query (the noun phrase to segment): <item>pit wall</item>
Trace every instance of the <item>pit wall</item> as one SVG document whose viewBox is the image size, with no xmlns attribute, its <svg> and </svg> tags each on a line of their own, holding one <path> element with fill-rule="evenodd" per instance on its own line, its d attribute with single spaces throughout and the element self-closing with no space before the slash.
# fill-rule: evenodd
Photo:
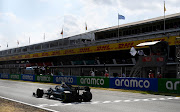
<svg viewBox="0 0 180 112">
<path fill-rule="evenodd" d="M 61 84 L 61 82 L 64 82 L 68 84 L 84 86 L 99 87 L 105 88 L 124 89 L 132 90 L 149 91 L 155 92 L 172 93 L 176 93 L 180 94 L 180 79 L 168 79 L 164 78 L 160 79 L 156 78 L 114 78 L 96 77 L 90 77 L 86 76 L 82 77 L 78 76 L 51 76 L 43 75 L 23 74 L 0 74 L 0 79 L 4 79 L 19 80 L 37 82 L 41 82 L 50 83 Z"/>
</svg>

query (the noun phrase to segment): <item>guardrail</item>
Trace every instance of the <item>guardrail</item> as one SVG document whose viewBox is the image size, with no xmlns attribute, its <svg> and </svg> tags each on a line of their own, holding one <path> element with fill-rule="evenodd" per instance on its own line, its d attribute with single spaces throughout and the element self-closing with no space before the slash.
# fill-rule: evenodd
<svg viewBox="0 0 180 112">
<path fill-rule="evenodd" d="M 170 79 L 164 78 L 160 79 L 156 78 L 114 78 L 98 77 L 82 76 L 56 76 L 42 75 L 24 74 L 0 74 L 0 79 L 22 80 L 25 81 L 40 82 L 51 83 L 60 84 L 63 82 L 67 83 L 68 84 L 85 86 L 98 87 L 106 88 L 123 89 L 134 90 L 147 91 L 160 92 L 171 93 L 175 93 L 180 94 L 180 79 Z"/>
</svg>

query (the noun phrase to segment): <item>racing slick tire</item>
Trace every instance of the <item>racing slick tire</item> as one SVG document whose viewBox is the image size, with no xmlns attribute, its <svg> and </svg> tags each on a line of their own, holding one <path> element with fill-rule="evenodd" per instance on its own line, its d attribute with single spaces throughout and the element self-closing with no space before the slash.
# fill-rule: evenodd
<svg viewBox="0 0 180 112">
<path fill-rule="evenodd" d="M 72 102 L 72 97 L 71 93 L 63 93 L 62 100 L 63 103 L 67 103 Z"/>
<path fill-rule="evenodd" d="M 88 102 L 91 101 L 92 97 L 92 93 L 88 91 L 84 92 L 83 91 L 82 97 L 84 102 Z"/>
<path fill-rule="evenodd" d="M 42 98 L 42 97 L 44 93 L 44 91 L 42 89 L 38 88 L 36 92 L 37 98 Z"/>
<path fill-rule="evenodd" d="M 85 88 L 85 92 L 86 91 L 90 92 L 90 88 L 86 86 Z"/>
</svg>

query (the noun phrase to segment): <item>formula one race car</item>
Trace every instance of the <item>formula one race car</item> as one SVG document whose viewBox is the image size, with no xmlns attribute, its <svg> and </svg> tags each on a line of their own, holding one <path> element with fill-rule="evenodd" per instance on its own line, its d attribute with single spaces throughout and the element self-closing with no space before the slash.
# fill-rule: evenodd
<svg viewBox="0 0 180 112">
<path fill-rule="evenodd" d="M 87 102 L 91 101 L 92 97 L 92 93 L 90 92 L 90 88 L 88 87 L 78 87 L 80 86 L 74 87 L 70 85 L 66 85 L 65 83 L 60 84 L 62 85 L 55 86 L 54 90 L 53 88 L 46 89 L 48 90 L 44 90 L 40 88 L 39 87 L 36 91 L 36 94 L 34 91 L 33 96 L 34 96 L 38 98 L 42 98 L 45 95 L 47 98 L 52 99 L 56 99 L 60 100 L 65 103 L 70 102 L 83 102 L 81 101 Z M 81 90 L 83 91 L 80 91 Z"/>
</svg>

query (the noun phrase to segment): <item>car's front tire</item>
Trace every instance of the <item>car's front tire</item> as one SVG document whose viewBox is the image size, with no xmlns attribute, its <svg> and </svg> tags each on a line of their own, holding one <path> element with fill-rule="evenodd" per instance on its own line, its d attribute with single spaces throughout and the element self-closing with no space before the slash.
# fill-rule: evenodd
<svg viewBox="0 0 180 112">
<path fill-rule="evenodd" d="M 71 93 L 63 93 L 62 96 L 62 101 L 63 103 L 67 103 L 72 102 L 72 97 Z"/>
</svg>

